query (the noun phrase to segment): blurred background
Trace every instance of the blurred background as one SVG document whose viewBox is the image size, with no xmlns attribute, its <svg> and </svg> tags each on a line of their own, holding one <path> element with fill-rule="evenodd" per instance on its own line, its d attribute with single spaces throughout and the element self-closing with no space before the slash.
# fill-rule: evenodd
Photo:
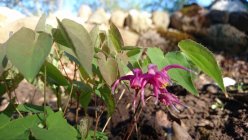
<svg viewBox="0 0 248 140">
<path fill-rule="evenodd" d="M 70 13 L 74 15 L 76 15 L 81 5 L 86 4 L 84 5 L 89 5 L 91 8 L 95 10 L 100 7 L 103 7 L 105 10 L 110 11 L 118 9 L 124 10 L 126 11 L 132 9 L 144 10 L 146 11 L 163 10 L 174 11 L 180 9 L 183 5 L 188 4 L 197 3 L 202 6 L 206 7 L 210 5 L 214 0 L 1 0 L 0 2 L 0 6 L 5 6 L 19 11 L 26 15 L 39 15 L 44 12 L 47 13 L 52 13 L 58 11 L 65 11 Z"/>
</svg>

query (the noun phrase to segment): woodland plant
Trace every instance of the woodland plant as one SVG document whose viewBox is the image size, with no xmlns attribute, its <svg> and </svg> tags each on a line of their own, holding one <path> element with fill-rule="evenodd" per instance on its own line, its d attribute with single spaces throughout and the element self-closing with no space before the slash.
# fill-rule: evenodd
<svg viewBox="0 0 248 140">
<path fill-rule="evenodd" d="M 164 53 L 158 48 L 141 48 L 133 46 L 125 46 L 118 29 L 111 23 L 109 31 L 100 31 L 97 26 L 89 32 L 80 24 L 68 19 L 58 20 L 58 28 L 53 28 L 46 24 L 46 18 L 43 14 L 34 30 L 23 27 L 12 35 L 4 44 L 0 44 L 0 95 L 7 93 L 9 100 L 9 104 L 7 108 L 0 113 L 0 138 L 5 140 L 16 139 L 39 139 L 43 140 L 54 139 L 68 140 L 85 139 L 107 139 L 107 135 L 104 132 L 119 100 L 115 101 L 113 95 L 116 90 L 117 86 L 126 80 L 130 82 L 129 88 L 135 91 L 129 95 L 133 97 L 133 107 L 136 112 L 149 104 L 145 103 L 148 98 L 144 93 L 147 86 L 151 85 L 153 93 L 149 96 L 156 98 L 155 103 L 161 102 L 166 106 L 183 105 L 175 95 L 165 88 L 171 84 L 178 84 L 185 88 L 189 93 L 198 96 L 198 93 L 193 83 L 193 68 L 201 70 L 212 78 L 219 86 L 225 94 L 225 90 L 220 69 L 213 55 L 208 49 L 197 43 L 191 40 L 182 40 L 178 45 L 181 51 Z M 29 104 L 17 104 L 16 98 L 12 93 L 23 79 L 35 85 L 42 83 L 44 98 L 44 105 L 40 106 Z M 75 125 L 71 125 L 67 122 L 65 117 L 71 105 L 70 101 L 72 97 L 76 103 L 76 110 Z M 52 89 L 57 98 L 57 109 L 47 106 L 46 88 Z M 89 105 L 95 107 L 95 127 L 90 126 L 87 112 Z M 104 111 L 108 113 L 108 119 L 103 129 L 98 128 L 98 123 Z M 65 60 L 74 65 L 74 76 L 69 76 L 65 68 Z M 85 117 L 79 121 L 78 117 L 80 107 L 85 111 Z M 62 96 L 68 97 L 67 103 L 62 104 Z M 127 134 L 127 139 L 132 132 L 132 128 Z M 104 106 L 99 103 L 99 98 L 105 104 Z M 133 74 L 126 74 L 130 72 L 131 70 Z M 142 106 L 138 105 L 142 102 Z"/>
</svg>

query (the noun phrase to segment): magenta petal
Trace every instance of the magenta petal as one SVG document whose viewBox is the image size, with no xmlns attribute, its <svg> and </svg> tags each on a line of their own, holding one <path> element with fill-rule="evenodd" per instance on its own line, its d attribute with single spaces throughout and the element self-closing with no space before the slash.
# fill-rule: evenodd
<svg viewBox="0 0 248 140">
<path fill-rule="evenodd" d="M 142 75 L 142 70 L 138 68 L 134 69 L 132 71 L 135 76 L 139 76 Z"/>
<path fill-rule="evenodd" d="M 168 92 L 169 93 L 164 93 L 159 95 L 159 98 L 160 102 L 161 102 L 166 105 L 168 106 L 176 104 L 180 104 L 181 106 L 181 104 L 178 98 L 176 98 L 178 97 L 174 95 Z"/>
<path fill-rule="evenodd" d="M 150 64 L 148 67 L 148 74 L 150 74 L 155 75 L 158 71 L 157 65 L 153 64 Z"/>
<path fill-rule="evenodd" d="M 125 80 L 129 80 L 129 81 L 133 79 L 134 77 L 134 75 L 125 75 L 127 76 L 123 76 L 118 79 L 113 83 L 111 87 L 112 87 L 111 90 L 111 91 L 114 95 L 114 92 L 117 86 L 120 82 L 120 81 Z"/>
</svg>

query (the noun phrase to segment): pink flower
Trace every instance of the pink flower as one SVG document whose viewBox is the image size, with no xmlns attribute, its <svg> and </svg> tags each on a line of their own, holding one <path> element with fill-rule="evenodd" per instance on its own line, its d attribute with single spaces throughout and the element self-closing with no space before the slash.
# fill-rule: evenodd
<svg viewBox="0 0 248 140">
<path fill-rule="evenodd" d="M 117 80 L 114 83 L 112 87 L 113 94 L 115 90 L 120 81 L 125 80 L 131 81 L 130 82 L 130 87 L 135 90 L 135 94 L 133 102 L 133 104 L 135 107 L 138 94 L 140 91 L 140 97 L 143 105 L 145 105 L 145 101 L 144 96 L 145 86 L 148 84 L 152 85 L 153 89 L 153 95 L 156 99 L 156 103 L 159 101 L 168 106 L 172 105 L 174 107 L 175 104 L 179 104 L 182 105 L 179 100 L 176 96 L 168 92 L 166 88 L 171 82 L 171 80 L 168 74 L 167 75 L 167 71 L 173 68 L 177 68 L 185 70 L 190 71 L 190 70 L 180 65 L 169 65 L 165 67 L 160 71 L 158 69 L 156 65 L 152 64 L 151 63 L 148 67 L 148 71 L 147 73 L 143 73 L 141 69 L 134 69 L 133 71 L 133 75 L 128 75 L 121 77 Z"/>
</svg>

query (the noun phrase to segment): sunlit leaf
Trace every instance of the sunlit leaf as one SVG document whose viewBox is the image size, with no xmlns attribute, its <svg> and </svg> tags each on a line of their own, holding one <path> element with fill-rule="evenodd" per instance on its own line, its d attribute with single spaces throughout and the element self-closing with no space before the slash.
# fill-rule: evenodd
<svg viewBox="0 0 248 140">
<path fill-rule="evenodd" d="M 77 140 L 77 132 L 75 128 L 74 128 L 70 125 L 67 122 L 64 118 L 63 115 L 63 113 L 59 111 L 59 112 L 54 113 L 49 115 L 47 118 L 47 125 L 48 129 L 42 129 L 37 127 L 33 127 L 31 130 L 33 137 L 37 138 L 35 139 L 44 140 L 54 139 L 63 140 Z"/>
<path fill-rule="evenodd" d="M 40 32 L 45 32 L 46 30 L 46 14 L 42 14 L 42 15 L 39 20 L 36 26 L 35 31 Z"/>
<path fill-rule="evenodd" d="M 102 53 L 98 53 L 97 56 L 99 57 L 98 62 L 99 68 L 102 75 L 104 79 L 109 86 L 111 86 L 116 79 L 117 79 L 118 75 L 118 65 L 115 59 L 114 59 L 110 57 L 106 58 L 104 54 Z"/>
<path fill-rule="evenodd" d="M 44 73 L 44 68 L 46 67 L 47 80 L 52 84 L 55 84 L 61 86 L 65 86 L 69 84 L 67 80 L 63 74 L 62 76 L 62 73 L 52 64 L 46 61 L 43 66 L 42 70 Z"/>
<path fill-rule="evenodd" d="M 220 68 L 217 63 L 215 59 L 213 54 L 206 48 L 202 45 L 191 40 L 182 40 L 184 41 L 180 41 L 178 45 L 181 50 L 187 57 L 190 60 L 205 73 L 209 76 L 215 80 L 215 81 L 220 87 L 225 94 L 225 88 L 224 86 Z"/>
<path fill-rule="evenodd" d="M 40 121 L 40 119 L 38 115 L 33 115 L 29 116 L 22 118 L 11 121 L 6 124 L 2 126 L 0 126 L 0 135 L 1 139 L 10 140 L 14 140 L 18 139 L 25 140 L 29 140 L 29 136 L 30 134 L 29 129 L 32 127 L 36 126 Z"/>
<path fill-rule="evenodd" d="M 35 77 L 39 71 L 41 67 L 49 53 L 51 49 L 52 43 L 52 39 L 50 35 L 46 33 L 42 32 L 40 33 L 36 33 L 30 29 L 23 27 L 13 35 L 11 37 L 7 42 L 6 44 L 7 48 L 7 56 L 14 66 L 18 67 L 17 68 L 24 76 L 28 81 L 32 81 Z"/>
<path fill-rule="evenodd" d="M 94 47 L 92 41 L 88 32 L 82 25 L 73 21 L 68 19 L 64 19 L 61 23 L 58 19 L 58 21 L 60 32 L 65 40 L 68 47 L 72 48 L 78 59 L 83 68 L 85 69 L 88 74 L 92 75 L 92 63 L 94 52 Z"/>
<path fill-rule="evenodd" d="M 153 64 L 157 64 L 158 68 L 160 69 L 164 67 L 165 65 L 165 61 L 164 54 L 160 48 L 155 48 L 156 47 L 152 48 L 148 48 L 147 50 L 147 54 Z"/>
<path fill-rule="evenodd" d="M 111 24 L 110 27 L 109 34 L 111 41 L 112 41 L 115 48 L 117 52 L 120 52 L 122 48 L 123 44 L 124 46 L 123 40 L 119 31 L 117 27 L 113 24 Z"/>
<path fill-rule="evenodd" d="M 195 87 L 192 81 L 191 74 L 193 74 L 189 72 L 181 69 L 172 69 L 168 71 L 169 76 L 178 84 L 180 85 L 186 89 L 191 93 L 195 95 L 198 95 L 198 92 Z M 166 65 L 174 64 L 178 64 L 183 66 L 189 69 L 190 69 L 190 65 L 185 57 L 185 56 L 182 55 L 181 52 L 170 52 L 165 55 L 165 61 Z"/>
</svg>

